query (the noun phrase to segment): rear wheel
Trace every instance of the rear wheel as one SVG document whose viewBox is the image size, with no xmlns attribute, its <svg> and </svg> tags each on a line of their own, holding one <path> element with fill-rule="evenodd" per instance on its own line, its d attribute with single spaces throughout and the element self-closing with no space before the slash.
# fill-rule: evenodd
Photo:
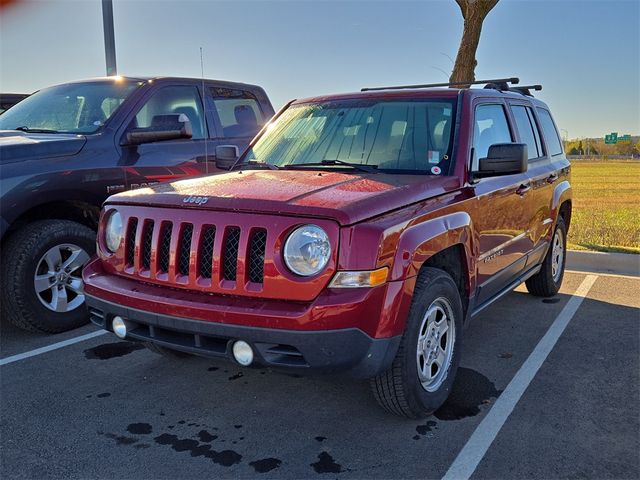
<svg viewBox="0 0 640 480">
<path fill-rule="evenodd" d="M 558 217 L 556 228 L 553 235 L 551 244 L 542 264 L 541 270 L 535 275 L 529 278 L 525 283 L 529 292 L 534 295 L 544 297 L 550 297 L 555 295 L 559 290 L 561 286 L 564 274 L 566 259 L 566 226 L 562 217 Z"/>
<path fill-rule="evenodd" d="M 386 371 L 371 380 L 372 391 L 380 405 L 391 413 L 411 418 L 418 418 L 428 416 L 441 406 L 449 395 L 460 359 L 463 310 L 459 292 L 453 280 L 447 273 L 435 268 L 423 268 L 418 278 L 410 311 L 399 349 L 391 367 Z"/>
<path fill-rule="evenodd" d="M 81 271 L 95 251 L 95 234 L 90 228 L 72 221 L 62 220 L 44 220 L 31 223 L 11 236 L 3 247 L 2 256 L 2 275 L 4 280 L 4 287 L 1 292 L 3 316 L 17 326 L 26 330 L 53 333 L 58 333 L 86 324 L 88 319 L 84 305 L 85 299 Z"/>
</svg>

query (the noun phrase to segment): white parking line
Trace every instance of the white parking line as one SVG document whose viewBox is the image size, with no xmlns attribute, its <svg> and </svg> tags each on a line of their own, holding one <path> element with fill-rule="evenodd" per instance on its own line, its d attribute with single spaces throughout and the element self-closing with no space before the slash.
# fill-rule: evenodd
<svg viewBox="0 0 640 480">
<path fill-rule="evenodd" d="M 475 470 L 528 386 L 544 362 L 597 279 L 598 275 L 587 275 L 528 358 L 523 364 L 501 395 L 471 436 L 445 474 L 442 480 L 468 480 Z"/>
<path fill-rule="evenodd" d="M 22 360 L 58 349 L 102 335 L 109 332 L 105 330 L 99 330 L 94 332 L 76 337 L 40 348 L 0 359 L 0 366 L 2 366 Z"/>
</svg>

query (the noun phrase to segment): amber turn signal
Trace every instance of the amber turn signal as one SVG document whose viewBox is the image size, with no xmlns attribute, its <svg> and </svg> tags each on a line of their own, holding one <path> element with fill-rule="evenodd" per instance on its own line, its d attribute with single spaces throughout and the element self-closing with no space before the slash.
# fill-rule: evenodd
<svg viewBox="0 0 640 480">
<path fill-rule="evenodd" d="M 388 270 L 385 266 L 379 269 L 368 271 L 343 271 L 337 272 L 330 284 L 328 288 L 348 288 L 371 287 L 383 284 L 387 280 Z"/>
</svg>

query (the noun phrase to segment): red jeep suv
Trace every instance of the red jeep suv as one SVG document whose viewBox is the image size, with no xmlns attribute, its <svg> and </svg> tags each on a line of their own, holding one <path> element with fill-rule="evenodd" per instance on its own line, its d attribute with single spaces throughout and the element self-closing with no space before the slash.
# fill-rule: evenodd
<svg viewBox="0 0 640 480">
<path fill-rule="evenodd" d="M 237 160 L 227 174 L 170 182 L 109 197 L 101 214 L 97 256 L 83 272 L 91 321 L 121 338 L 145 343 L 151 350 L 168 355 L 192 354 L 228 358 L 244 366 L 257 365 L 306 371 L 343 372 L 371 380 L 373 394 L 388 411 L 410 417 L 426 416 L 439 407 L 449 395 L 462 352 L 464 326 L 480 311 L 524 281 L 534 295 L 553 296 L 563 280 L 566 235 L 571 215 L 570 168 L 548 107 L 529 93 L 540 86 L 518 87 L 514 78 L 489 81 L 485 88 L 437 88 L 433 85 L 372 89 L 291 102 L 268 123 L 238 159 L 235 147 L 218 146 L 216 153 L 221 164 Z"/>
</svg>

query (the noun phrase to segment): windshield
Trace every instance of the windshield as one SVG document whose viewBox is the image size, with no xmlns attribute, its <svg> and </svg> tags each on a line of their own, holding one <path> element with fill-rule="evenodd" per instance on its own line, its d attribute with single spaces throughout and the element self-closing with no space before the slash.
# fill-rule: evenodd
<svg viewBox="0 0 640 480">
<path fill-rule="evenodd" d="M 0 130 L 49 131 L 53 133 L 71 133 L 88 134 L 96 132 L 111 116 L 114 112 L 132 91 L 142 83 L 139 82 L 119 79 L 100 82 L 75 83 L 56 86 L 40 90 L 8 110 L 0 116 Z"/>
<path fill-rule="evenodd" d="M 344 162 L 371 167 L 377 171 L 404 173 L 425 173 L 438 174 L 447 172 L 451 153 L 455 101 L 451 100 L 431 99 L 416 101 L 343 100 L 323 103 L 294 105 L 285 111 L 267 130 L 244 157 L 243 162 L 263 162 L 283 168 L 304 168 L 304 164 L 313 164 L 322 168 L 341 169 L 349 167 Z"/>
</svg>

